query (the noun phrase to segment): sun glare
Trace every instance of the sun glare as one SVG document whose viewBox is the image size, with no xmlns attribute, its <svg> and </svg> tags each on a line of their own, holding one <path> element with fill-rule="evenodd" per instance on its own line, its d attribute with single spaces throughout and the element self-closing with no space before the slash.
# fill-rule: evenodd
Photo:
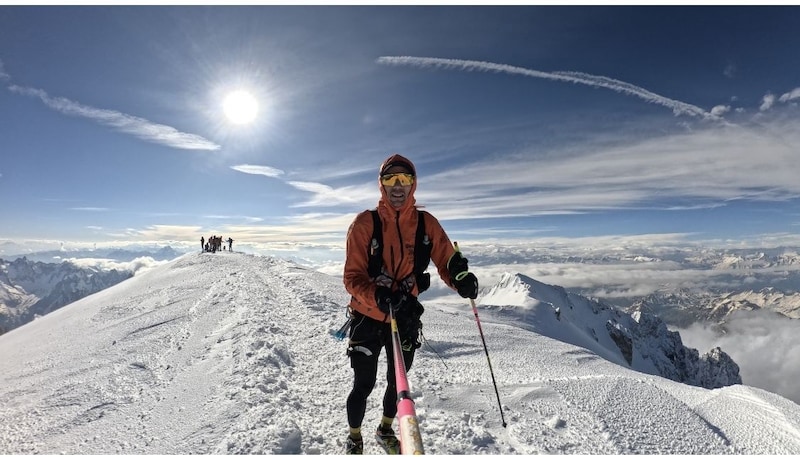
<svg viewBox="0 0 800 457">
<path fill-rule="evenodd" d="M 231 123 L 238 124 L 246 124 L 252 122 L 258 113 L 258 102 L 249 92 L 238 90 L 228 94 L 225 98 L 223 104 L 223 109 L 227 118 Z"/>
</svg>

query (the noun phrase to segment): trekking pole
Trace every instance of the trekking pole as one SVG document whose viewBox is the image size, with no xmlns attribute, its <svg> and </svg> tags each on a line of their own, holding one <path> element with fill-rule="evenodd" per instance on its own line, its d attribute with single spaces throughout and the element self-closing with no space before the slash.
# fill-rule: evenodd
<svg viewBox="0 0 800 457">
<path fill-rule="evenodd" d="M 415 410 L 414 402 L 411 396 L 407 378 L 407 372 L 403 357 L 401 343 L 396 319 L 394 315 L 394 310 L 390 308 L 393 353 L 397 394 L 397 415 L 399 423 L 401 454 L 423 455 L 424 453 L 421 435 L 419 428 L 419 422 Z"/>
<path fill-rule="evenodd" d="M 474 299 L 470 298 L 470 301 L 480 335 L 482 341 L 488 364 L 494 388 L 496 395 L 502 422 L 502 426 L 506 429 L 507 425 L 504 417 L 498 389 L 489 355 L 477 309 Z M 463 278 L 469 272 L 465 271 L 458 274 L 454 279 L 459 280 Z M 454 243 L 455 252 L 460 252 L 457 242 Z"/>
<path fill-rule="evenodd" d="M 420 329 L 420 336 L 421 334 L 424 341 L 424 342 L 432 352 L 434 352 L 447 370 L 449 370 L 449 368 L 443 358 L 437 350 L 430 344 L 428 340 L 424 335 Z"/>
</svg>

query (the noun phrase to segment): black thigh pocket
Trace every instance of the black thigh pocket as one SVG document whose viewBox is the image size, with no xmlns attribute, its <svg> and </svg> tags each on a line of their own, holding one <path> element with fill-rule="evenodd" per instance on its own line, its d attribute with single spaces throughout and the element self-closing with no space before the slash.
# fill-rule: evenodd
<svg viewBox="0 0 800 457">
<path fill-rule="evenodd" d="M 347 354 L 351 359 L 351 366 L 355 367 L 357 360 L 373 359 L 377 360 L 382 346 L 382 342 L 383 324 L 365 316 L 357 316 L 354 320 L 349 331 L 349 342 L 347 350 Z"/>
</svg>

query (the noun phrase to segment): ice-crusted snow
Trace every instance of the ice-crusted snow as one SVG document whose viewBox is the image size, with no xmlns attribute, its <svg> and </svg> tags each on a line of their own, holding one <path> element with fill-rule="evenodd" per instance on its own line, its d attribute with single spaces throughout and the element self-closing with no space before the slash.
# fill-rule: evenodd
<svg viewBox="0 0 800 457">
<path fill-rule="evenodd" d="M 65 307 L 0 337 L 0 451 L 11 454 L 161 454 L 232 453 L 339 454 L 347 431 L 344 402 L 352 381 L 344 343 L 329 335 L 343 323 L 347 296 L 339 279 L 279 259 L 234 253 L 189 254 Z M 637 453 L 682 454 L 800 454 L 800 406 L 777 395 L 741 384 L 712 390 L 679 383 L 611 363 L 590 350 L 539 334 L 529 322 L 517 325 L 498 307 L 478 306 L 508 428 L 503 429 L 485 354 L 470 306 L 425 301 L 424 334 L 439 356 L 423 345 L 409 375 L 427 454 L 614 454 Z M 385 383 L 381 375 L 369 403 L 364 426 L 368 432 L 380 419 L 380 395 Z M 378 453 L 378 447 L 367 439 L 366 453 Z"/>
</svg>

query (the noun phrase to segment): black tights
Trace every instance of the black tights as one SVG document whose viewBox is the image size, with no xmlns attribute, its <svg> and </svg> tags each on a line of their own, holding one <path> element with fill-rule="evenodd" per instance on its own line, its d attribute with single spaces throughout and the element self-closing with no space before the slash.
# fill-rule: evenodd
<svg viewBox="0 0 800 457">
<path fill-rule="evenodd" d="M 361 427 L 366 410 L 367 400 L 376 383 L 380 350 L 384 348 L 387 358 L 387 369 L 386 374 L 387 386 L 383 399 L 383 415 L 387 417 L 395 417 L 397 412 L 397 395 L 395 379 L 393 349 L 390 325 L 376 322 L 364 317 L 360 327 L 354 327 L 348 354 L 354 374 L 353 388 L 347 399 L 347 407 L 348 423 L 351 428 Z M 406 370 L 410 371 L 416 350 L 412 347 L 410 351 L 402 351 Z M 359 334 L 368 336 L 368 340 L 359 338 Z"/>
</svg>

